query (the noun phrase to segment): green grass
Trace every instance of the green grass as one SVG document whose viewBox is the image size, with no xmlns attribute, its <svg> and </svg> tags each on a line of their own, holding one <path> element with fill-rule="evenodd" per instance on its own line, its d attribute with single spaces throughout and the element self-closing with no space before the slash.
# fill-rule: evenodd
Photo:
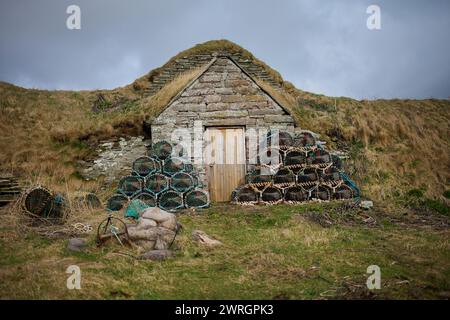
<svg viewBox="0 0 450 320">
<path fill-rule="evenodd" d="M 140 261 L 113 252 L 127 250 L 116 246 L 97 248 L 91 235 L 87 250 L 82 253 L 69 252 L 66 248 L 67 240 L 50 240 L 32 236 L 11 241 L 1 236 L 0 245 L 0 298 L 43 298 L 158 299 L 318 299 L 324 295 L 341 298 L 361 298 L 360 293 L 343 293 L 339 291 L 348 283 L 364 285 L 367 277 L 366 270 L 369 265 L 379 265 L 382 273 L 382 289 L 375 292 L 375 298 L 448 298 L 450 287 L 450 261 L 448 231 L 434 231 L 429 228 L 405 228 L 394 224 L 382 223 L 380 227 L 334 225 L 330 228 L 324 228 L 304 218 L 306 213 L 311 211 L 322 212 L 331 210 L 329 206 L 311 204 L 299 206 L 245 207 L 218 205 L 195 214 L 186 214 L 179 217 L 184 228 L 176 243 L 176 258 L 161 262 Z M 211 249 L 203 247 L 192 241 L 190 235 L 194 229 L 201 229 L 222 242 L 222 246 Z M 65 285 L 68 275 L 64 272 L 70 264 L 79 265 L 82 271 L 82 290 L 68 290 Z"/>
</svg>

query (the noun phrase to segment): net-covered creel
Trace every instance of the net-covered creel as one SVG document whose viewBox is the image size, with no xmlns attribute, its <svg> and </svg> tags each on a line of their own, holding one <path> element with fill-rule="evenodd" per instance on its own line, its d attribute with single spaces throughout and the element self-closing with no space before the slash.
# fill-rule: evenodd
<svg viewBox="0 0 450 320">
<path fill-rule="evenodd" d="M 181 158 L 175 157 L 168 157 L 164 162 L 163 169 L 163 173 L 167 174 L 168 175 L 173 175 L 176 173 L 185 171 L 185 160 Z"/>
<path fill-rule="evenodd" d="M 293 168 L 297 168 L 304 167 L 306 164 L 306 159 L 307 157 L 304 151 L 294 149 L 292 150 L 287 151 L 285 158 L 285 163 L 284 161 L 285 166 L 292 169 Z"/>
<path fill-rule="evenodd" d="M 243 186 L 233 191 L 232 196 L 232 201 L 238 203 L 257 203 L 259 200 L 260 193 L 249 186 Z"/>
<path fill-rule="evenodd" d="M 185 196 L 185 204 L 187 208 L 204 208 L 208 206 L 209 206 L 209 196 L 207 192 L 203 190 L 192 190 L 188 192 L 187 192 Z"/>
<path fill-rule="evenodd" d="M 160 141 L 152 145 L 150 153 L 151 156 L 155 157 L 160 160 L 164 160 L 168 158 L 172 153 L 172 146 L 169 142 L 165 141 Z"/>
<path fill-rule="evenodd" d="M 252 185 L 253 187 L 262 188 L 273 183 L 273 177 L 270 173 L 270 169 L 268 168 L 257 168 L 248 174 L 246 178 L 248 184 Z"/>
<path fill-rule="evenodd" d="M 145 177 L 151 174 L 160 170 L 160 165 L 159 161 L 150 157 L 144 156 L 139 158 L 138 158 L 134 161 L 132 166 L 133 170 L 133 172 L 142 177 Z"/>
<path fill-rule="evenodd" d="M 157 197 L 153 194 L 144 191 L 133 197 L 133 200 L 136 199 L 141 201 L 149 207 L 156 207 L 157 205 Z"/>
<path fill-rule="evenodd" d="M 172 176 L 170 186 L 171 184 L 171 188 L 179 192 L 186 192 L 194 188 L 195 187 L 194 180 L 191 175 L 191 174 L 183 172 L 178 172 Z"/>
<path fill-rule="evenodd" d="M 273 179 L 274 184 L 278 186 L 288 186 L 296 183 L 296 177 L 294 173 L 288 168 L 280 168 L 274 176 Z"/>
<path fill-rule="evenodd" d="M 180 209 L 184 207 L 183 194 L 174 190 L 167 190 L 162 193 L 159 197 L 159 207 L 163 209 L 168 211 L 172 211 Z"/>
<path fill-rule="evenodd" d="M 277 203 L 283 200 L 283 193 L 281 189 L 277 187 L 273 186 L 267 186 L 261 193 L 261 201 L 262 201 L 266 203 Z"/>
<path fill-rule="evenodd" d="M 122 178 L 119 182 L 118 187 L 118 191 L 129 197 L 131 197 L 138 193 L 142 190 L 143 183 L 143 179 L 141 177 L 135 176 L 127 176 Z"/>
<path fill-rule="evenodd" d="M 169 178 L 163 174 L 159 173 L 154 173 L 156 174 L 152 174 L 145 179 L 144 188 L 145 191 L 150 192 L 156 195 L 157 195 L 163 192 L 169 188 Z"/>
<path fill-rule="evenodd" d="M 355 195 L 355 193 L 353 189 L 349 186 L 345 184 L 341 184 L 340 186 L 336 187 L 333 191 L 332 198 L 340 200 L 341 199 L 350 199 L 354 197 Z"/>
<path fill-rule="evenodd" d="M 293 146 L 294 140 L 292 136 L 289 132 L 285 131 L 276 130 L 272 130 L 267 133 L 267 146 L 270 146 L 282 149 L 286 149 L 292 146 Z"/>
<path fill-rule="evenodd" d="M 312 133 L 308 132 L 302 132 L 297 134 L 296 134 L 294 138 L 294 143 L 292 144 L 296 147 L 312 147 L 316 145 L 316 141 Z"/>
<path fill-rule="evenodd" d="M 309 193 L 299 186 L 293 186 L 286 189 L 284 197 L 285 201 L 290 202 L 303 202 L 309 200 Z"/>
<path fill-rule="evenodd" d="M 52 194 L 47 188 L 40 186 L 31 189 L 26 192 L 23 198 L 22 206 L 25 211 L 31 215 L 35 217 L 39 217 L 53 223 L 58 223 L 63 221 L 66 212 L 69 206 L 66 197 L 62 193 Z"/>
</svg>

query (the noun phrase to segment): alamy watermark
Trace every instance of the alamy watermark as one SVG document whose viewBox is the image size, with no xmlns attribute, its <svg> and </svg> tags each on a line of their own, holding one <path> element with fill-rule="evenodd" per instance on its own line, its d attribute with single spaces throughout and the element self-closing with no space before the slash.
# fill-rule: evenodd
<svg viewBox="0 0 450 320">
<path fill-rule="evenodd" d="M 371 274 L 370 275 L 367 279 L 366 284 L 368 289 L 371 290 L 377 289 L 377 290 L 381 289 L 381 270 L 379 266 L 377 265 L 371 265 L 367 267 L 367 274 Z"/>
<path fill-rule="evenodd" d="M 66 20 L 66 27 L 70 30 L 80 30 L 81 28 L 81 10 L 79 6 L 77 5 L 71 5 L 67 7 L 66 12 L 69 15 Z"/>
<path fill-rule="evenodd" d="M 369 16 L 366 21 L 366 25 L 369 30 L 381 30 L 381 10 L 379 6 L 377 5 L 371 5 L 367 7 L 366 12 Z"/>
<path fill-rule="evenodd" d="M 66 269 L 66 273 L 70 274 L 71 275 L 67 278 L 66 285 L 69 290 L 71 290 L 75 289 L 80 290 L 81 288 L 81 270 L 79 266 L 75 265 L 71 265 Z"/>
</svg>

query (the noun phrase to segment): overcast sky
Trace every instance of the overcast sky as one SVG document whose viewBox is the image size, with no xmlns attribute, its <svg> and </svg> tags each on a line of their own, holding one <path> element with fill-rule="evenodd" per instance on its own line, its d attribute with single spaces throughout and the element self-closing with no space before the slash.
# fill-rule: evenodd
<svg viewBox="0 0 450 320">
<path fill-rule="evenodd" d="M 0 80 L 29 88 L 60 89 L 96 89 L 123 86 L 164 63 L 175 54 L 196 44 L 214 39 L 228 39 L 244 47 L 279 72 L 284 78 L 304 90 L 334 96 L 348 96 L 356 98 L 450 98 L 450 0 L 348 0 L 344 1 L 290 0 L 159 0 L 69 0 L 1 0 L 0 5 Z M 66 7 L 76 3 L 81 9 L 81 30 L 69 30 L 66 26 Z M 381 9 L 381 30 L 368 30 L 366 7 L 376 3 Z"/>
</svg>

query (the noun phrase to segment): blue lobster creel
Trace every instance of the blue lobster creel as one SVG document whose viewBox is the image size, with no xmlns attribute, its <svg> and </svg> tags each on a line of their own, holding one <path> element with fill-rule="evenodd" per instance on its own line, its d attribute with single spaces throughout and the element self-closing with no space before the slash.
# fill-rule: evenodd
<svg viewBox="0 0 450 320">
<path fill-rule="evenodd" d="M 137 194 L 142 191 L 143 180 L 141 177 L 135 176 L 126 176 L 119 181 L 118 190 L 119 192 L 124 194 L 129 197 L 131 197 Z"/>
<path fill-rule="evenodd" d="M 205 208 L 209 206 L 210 202 L 208 193 L 202 190 L 194 190 L 187 192 L 185 196 L 185 203 L 187 208 Z"/>
<path fill-rule="evenodd" d="M 159 161 L 150 157 L 145 156 L 139 158 L 134 161 L 132 166 L 134 174 L 135 173 L 141 177 L 145 177 L 151 174 L 160 170 L 160 165 Z"/>
</svg>

